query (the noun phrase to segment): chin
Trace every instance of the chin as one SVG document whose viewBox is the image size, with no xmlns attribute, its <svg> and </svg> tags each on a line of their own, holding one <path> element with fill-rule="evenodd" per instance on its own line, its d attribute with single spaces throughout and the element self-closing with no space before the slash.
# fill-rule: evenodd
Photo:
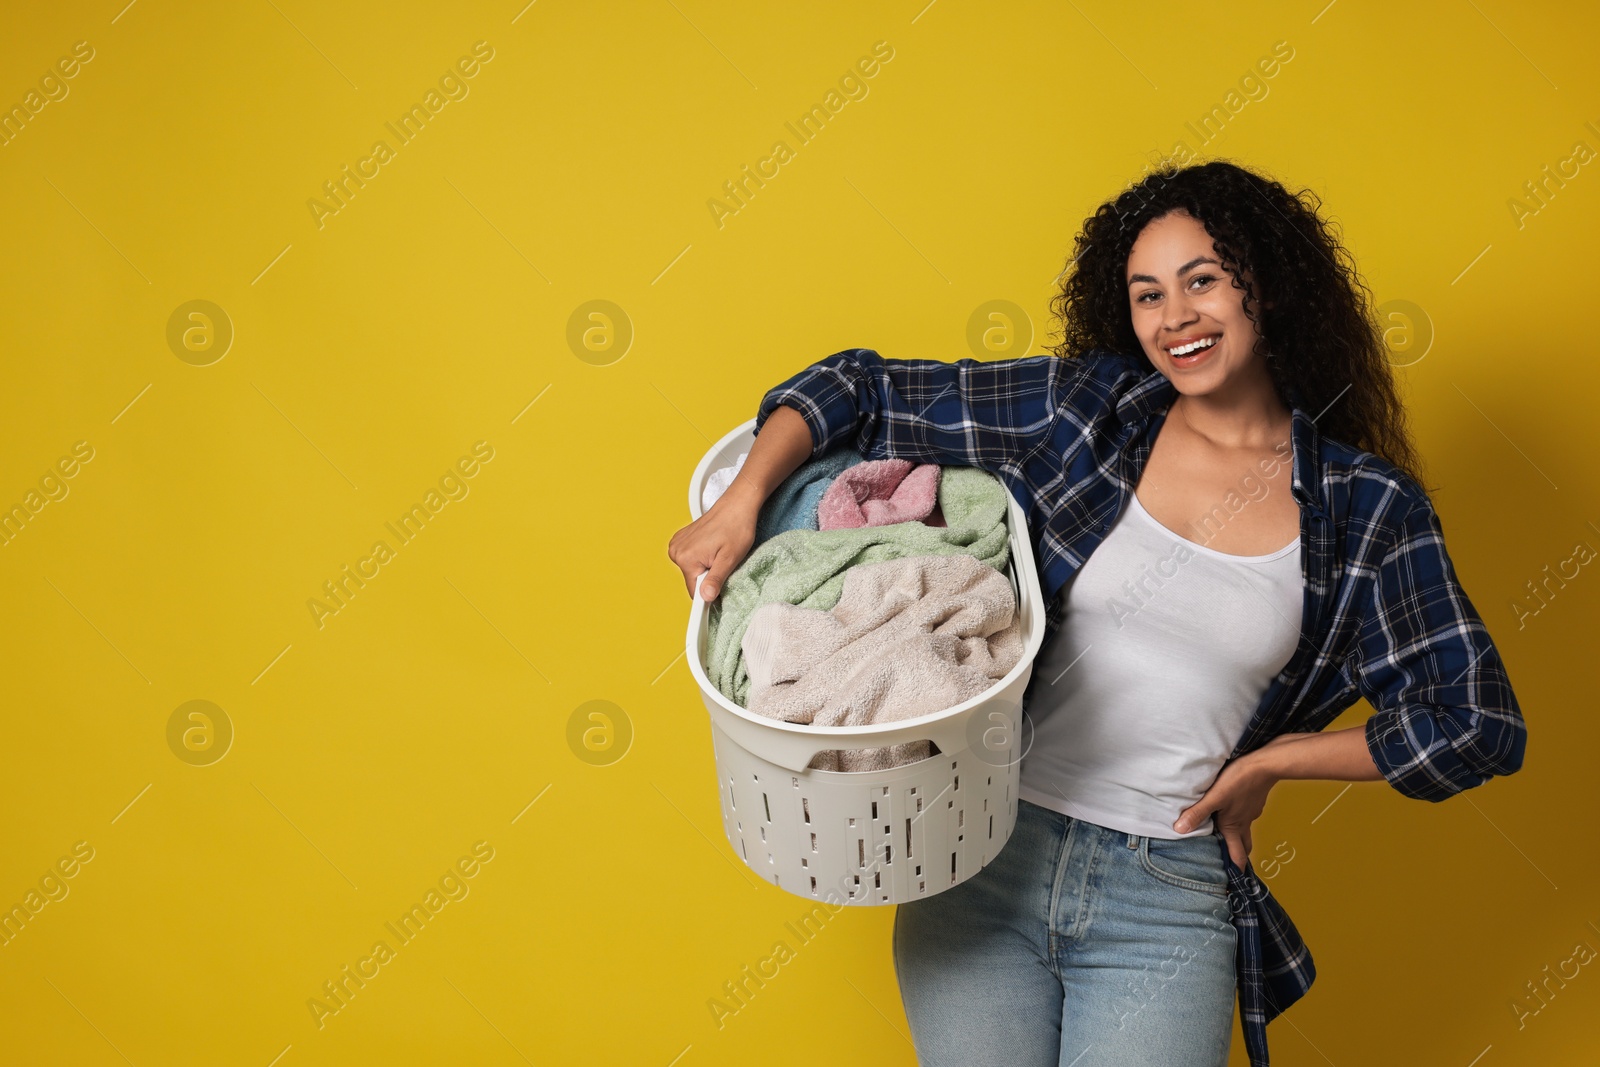
<svg viewBox="0 0 1600 1067">
<path fill-rule="evenodd" d="M 1175 374 L 1162 370 L 1164 375 L 1180 395 L 1202 396 L 1214 391 L 1223 384 L 1223 377 L 1210 375 L 1200 376 L 1189 374 Z"/>
</svg>

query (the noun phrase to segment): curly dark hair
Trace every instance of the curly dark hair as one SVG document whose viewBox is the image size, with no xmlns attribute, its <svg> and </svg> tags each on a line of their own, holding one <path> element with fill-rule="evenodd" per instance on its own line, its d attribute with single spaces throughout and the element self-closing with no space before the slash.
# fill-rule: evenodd
<svg viewBox="0 0 1600 1067">
<path fill-rule="evenodd" d="M 1225 160 L 1185 166 L 1167 162 L 1098 208 L 1084 224 L 1051 309 L 1062 323 L 1062 341 L 1048 350 L 1068 359 L 1098 347 L 1123 354 L 1153 372 L 1133 329 L 1125 273 L 1132 246 L 1146 224 L 1179 209 L 1202 223 L 1242 298 L 1244 311 L 1261 332 L 1256 353 L 1265 357 L 1280 398 L 1290 407 L 1297 401 L 1314 417 L 1322 435 L 1379 456 L 1421 485 L 1423 465 L 1410 437 L 1406 412 L 1399 397 L 1382 332 L 1353 258 L 1317 213 L 1323 201 L 1309 188 L 1294 195 L 1278 182 Z M 1241 278 L 1250 273 L 1265 307 L 1259 310 Z"/>
</svg>

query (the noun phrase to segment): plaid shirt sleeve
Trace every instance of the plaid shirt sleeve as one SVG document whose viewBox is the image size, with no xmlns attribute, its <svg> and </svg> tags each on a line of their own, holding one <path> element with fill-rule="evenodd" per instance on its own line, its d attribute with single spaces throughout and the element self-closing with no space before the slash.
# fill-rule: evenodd
<svg viewBox="0 0 1600 1067">
<path fill-rule="evenodd" d="M 1369 605 L 1346 669 L 1360 692 L 1376 710 L 1364 727 L 1368 748 L 1384 778 L 1405 796 L 1435 802 L 1521 768 L 1527 730 L 1503 664 L 1483 622 L 1458 581 L 1444 543 L 1440 520 L 1424 495 L 1414 500 L 1400 522 L 1395 540 L 1378 561 Z"/>
<path fill-rule="evenodd" d="M 922 462 L 974 466 L 999 474 L 1050 438 L 1069 379 L 1087 364 L 1050 355 L 993 361 L 964 358 L 951 362 L 923 359 L 886 359 L 870 349 L 849 349 L 822 359 L 766 392 L 757 410 L 756 433 L 779 405 L 791 406 L 803 416 L 813 436 L 813 458 L 838 444 L 850 444 L 866 458 L 904 458 Z"/>
</svg>

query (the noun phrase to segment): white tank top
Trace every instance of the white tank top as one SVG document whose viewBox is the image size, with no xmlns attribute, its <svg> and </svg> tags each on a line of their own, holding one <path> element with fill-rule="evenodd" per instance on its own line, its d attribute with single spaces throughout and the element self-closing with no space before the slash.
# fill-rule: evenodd
<svg viewBox="0 0 1600 1067">
<path fill-rule="evenodd" d="M 1224 554 L 1181 537 L 1157 522 L 1130 492 L 1129 502 L 1104 540 L 1059 594 L 1067 600 L 1062 624 L 1036 659 L 1027 712 L 1035 732 L 1020 767 L 1019 796 L 1068 816 L 1129 833 L 1168 839 L 1211 834 L 1213 818 L 1182 835 L 1171 828 L 1182 811 L 1202 797 L 1244 732 L 1266 688 L 1288 662 L 1300 637 L 1303 590 L 1298 539 L 1275 552 L 1254 556 Z"/>
</svg>

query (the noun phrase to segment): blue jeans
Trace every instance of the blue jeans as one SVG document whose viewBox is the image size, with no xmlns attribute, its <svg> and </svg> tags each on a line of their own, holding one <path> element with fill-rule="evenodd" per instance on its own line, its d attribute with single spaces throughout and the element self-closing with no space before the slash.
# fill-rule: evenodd
<svg viewBox="0 0 1600 1067">
<path fill-rule="evenodd" d="M 897 906 L 893 932 L 894 966 L 921 1067 L 1224 1067 L 1233 1033 L 1236 933 L 1231 922 L 1220 834 L 1178 839 L 1147 838 L 1084 822 L 1021 799 L 1013 837 L 979 874 L 932 897 Z"/>
</svg>

